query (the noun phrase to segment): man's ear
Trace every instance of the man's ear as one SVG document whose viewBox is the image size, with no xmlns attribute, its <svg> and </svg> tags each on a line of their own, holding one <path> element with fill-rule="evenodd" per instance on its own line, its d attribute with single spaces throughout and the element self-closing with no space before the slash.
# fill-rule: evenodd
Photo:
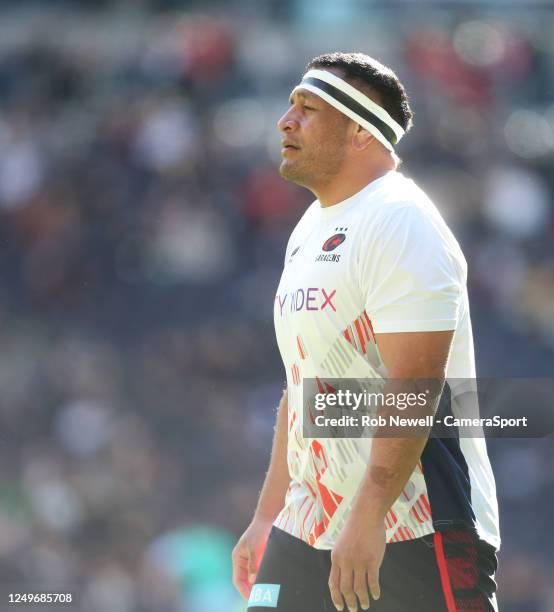
<svg viewBox="0 0 554 612">
<path fill-rule="evenodd" d="M 358 124 L 352 139 L 352 144 L 355 149 L 359 151 L 365 150 L 375 139 L 373 135 L 367 130 Z"/>
</svg>

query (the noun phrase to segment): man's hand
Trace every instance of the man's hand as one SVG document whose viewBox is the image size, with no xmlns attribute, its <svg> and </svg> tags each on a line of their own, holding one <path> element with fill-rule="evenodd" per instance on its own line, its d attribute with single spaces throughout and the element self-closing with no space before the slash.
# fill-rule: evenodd
<svg viewBox="0 0 554 612">
<path fill-rule="evenodd" d="M 385 534 L 385 528 L 383 523 L 376 526 L 368 526 L 348 519 L 335 544 L 331 556 L 332 563 L 329 581 L 329 586 L 333 602 L 338 611 L 343 611 L 345 601 L 349 612 L 358 612 L 358 599 L 362 609 L 367 610 L 370 606 L 369 591 L 374 601 L 380 598 L 379 571 L 384 555 L 386 543 Z"/>
<path fill-rule="evenodd" d="M 272 525 L 272 521 L 259 518 L 255 518 L 240 538 L 232 553 L 233 575 L 233 581 L 234 585 L 242 596 L 246 599 L 248 599 L 258 571 Z"/>
</svg>

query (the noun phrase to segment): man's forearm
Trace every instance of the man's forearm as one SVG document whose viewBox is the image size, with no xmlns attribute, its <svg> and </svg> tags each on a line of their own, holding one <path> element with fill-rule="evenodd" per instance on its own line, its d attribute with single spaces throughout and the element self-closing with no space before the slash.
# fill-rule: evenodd
<svg viewBox="0 0 554 612">
<path fill-rule="evenodd" d="M 411 427 L 394 427 L 389 425 L 378 430 L 377 435 L 373 438 L 369 463 L 352 508 L 353 519 L 374 524 L 382 523 L 388 510 L 398 498 L 413 472 L 427 442 L 430 431 L 430 425 L 415 425 Z M 386 388 L 398 397 L 408 394 L 416 394 L 421 390 L 420 386 L 427 387 L 426 401 L 424 405 L 414 407 L 406 416 L 412 417 L 416 421 L 434 414 L 443 388 L 443 377 L 423 381 L 407 380 L 388 380 Z M 395 405 L 382 410 L 387 421 L 395 414 L 401 414 Z M 411 431 L 409 437 L 402 437 L 407 431 Z"/>
<path fill-rule="evenodd" d="M 284 506 L 285 496 L 290 483 L 290 478 L 287 461 L 288 430 L 288 395 L 285 389 L 279 405 L 275 429 L 269 468 L 260 495 L 255 514 L 256 518 L 273 521 Z"/>
<path fill-rule="evenodd" d="M 375 525 L 382 523 L 386 514 L 401 493 L 416 465 L 427 442 L 427 438 L 422 430 L 422 437 L 404 438 L 375 438 L 372 444 L 371 459 L 353 504 L 351 515 L 352 520 Z"/>
</svg>

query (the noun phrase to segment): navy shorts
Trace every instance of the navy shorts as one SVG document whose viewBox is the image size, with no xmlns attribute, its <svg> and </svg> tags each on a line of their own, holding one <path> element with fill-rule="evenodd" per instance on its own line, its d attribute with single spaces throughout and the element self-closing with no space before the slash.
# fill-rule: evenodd
<svg viewBox="0 0 554 612">
<path fill-rule="evenodd" d="M 444 532 L 439 532 L 413 540 L 387 544 L 380 572 L 381 598 L 377 601 L 372 601 L 370 611 L 375 612 L 493 612 L 497 610 L 495 597 L 496 585 L 494 578 L 497 566 L 495 549 L 468 531 L 456 529 Z M 266 611 L 270 608 L 284 612 L 332 612 L 336 610 L 329 595 L 328 583 L 331 564 L 329 551 L 317 550 L 298 539 L 274 527 L 271 533 L 249 602 L 248 611 Z"/>
</svg>

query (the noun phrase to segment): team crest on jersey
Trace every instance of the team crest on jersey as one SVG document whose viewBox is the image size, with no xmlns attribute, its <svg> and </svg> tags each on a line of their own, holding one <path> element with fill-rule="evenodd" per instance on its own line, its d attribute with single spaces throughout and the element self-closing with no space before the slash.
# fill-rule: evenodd
<svg viewBox="0 0 554 612">
<path fill-rule="evenodd" d="M 334 250 L 346 240 L 346 235 L 347 227 L 336 227 L 335 230 L 336 233 L 326 240 L 322 246 L 322 250 L 326 253 L 322 253 L 316 256 L 315 261 L 336 262 L 340 262 L 340 254 L 325 254 Z"/>
<path fill-rule="evenodd" d="M 321 249 L 326 252 L 332 251 L 345 241 L 346 237 L 345 233 L 337 233 L 332 236 L 325 241 Z"/>
</svg>

